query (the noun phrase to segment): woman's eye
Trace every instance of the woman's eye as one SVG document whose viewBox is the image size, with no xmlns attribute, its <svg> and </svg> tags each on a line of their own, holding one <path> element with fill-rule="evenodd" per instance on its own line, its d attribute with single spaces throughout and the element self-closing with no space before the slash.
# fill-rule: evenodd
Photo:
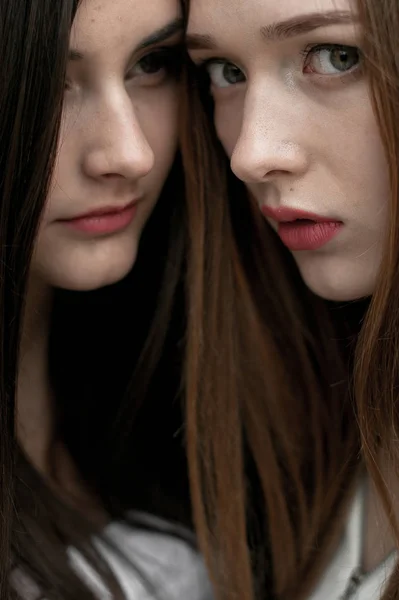
<svg viewBox="0 0 399 600">
<path fill-rule="evenodd" d="M 359 65 L 360 59 L 360 52 L 357 48 L 349 46 L 333 45 L 325 45 L 323 46 L 315 46 L 306 52 L 305 68 L 305 72 L 326 75 L 332 75 L 343 74 L 355 69 Z"/>
<path fill-rule="evenodd" d="M 225 88 L 245 81 L 245 75 L 237 66 L 232 63 L 224 61 L 209 61 L 206 65 L 206 69 L 209 75 L 212 85 L 219 88 Z"/>
<path fill-rule="evenodd" d="M 177 48 L 172 47 L 158 50 L 151 52 L 139 60 L 129 71 L 128 78 L 131 79 L 138 77 L 165 74 L 177 74 L 179 72 L 181 64 L 181 56 Z"/>
</svg>

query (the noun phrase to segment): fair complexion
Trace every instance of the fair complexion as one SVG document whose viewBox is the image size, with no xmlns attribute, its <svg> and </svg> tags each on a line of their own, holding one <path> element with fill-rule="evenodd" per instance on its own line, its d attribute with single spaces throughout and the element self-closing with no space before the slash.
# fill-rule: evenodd
<svg viewBox="0 0 399 600">
<path fill-rule="evenodd" d="M 192 59 L 198 64 L 203 63 L 210 77 L 210 89 L 215 105 L 215 124 L 218 135 L 231 161 L 232 170 L 246 185 L 273 228 L 279 230 L 279 210 L 288 209 L 310 212 L 325 220 L 333 220 L 339 224 L 331 240 L 316 248 L 290 248 L 305 282 L 318 295 L 329 300 L 352 300 L 372 293 L 381 258 L 389 195 L 389 184 L 386 162 L 364 72 L 359 27 L 350 0 L 283 0 L 277 3 L 273 0 L 193 0 L 188 31 L 188 42 Z"/>
<path fill-rule="evenodd" d="M 363 62 L 361 32 L 354 11 L 355 5 L 348 0 L 241 0 L 191 0 L 187 42 L 192 60 L 207 72 L 214 104 L 214 120 L 217 134 L 231 162 L 232 170 L 246 185 L 273 229 L 281 235 L 282 223 L 300 211 L 325 219 L 325 230 L 334 233 L 321 244 L 313 221 L 313 233 L 291 233 L 287 244 L 307 285 L 322 298 L 339 301 L 354 300 L 373 293 L 383 249 L 390 193 L 387 164 L 370 98 Z M 363 565 L 366 571 L 376 566 L 395 546 L 379 500 L 371 483 L 369 487 Z M 398 490 L 398 478 L 388 470 L 385 475 L 392 491 Z M 317 247 L 297 249 L 299 242 Z"/>
<path fill-rule="evenodd" d="M 139 0 L 96 1 L 83 0 L 72 29 L 64 104 L 63 120 L 58 157 L 52 188 L 42 223 L 31 271 L 48 285 L 81 290 L 93 289 L 116 282 L 125 276 L 134 264 L 141 232 L 158 198 L 175 155 L 177 140 L 177 85 L 173 76 L 174 48 L 179 36 L 179 16 L 177 0 L 146 2 Z M 85 232 L 69 222 L 82 214 L 109 208 L 123 208 L 136 201 L 135 216 L 125 227 L 109 232 Z"/>
<path fill-rule="evenodd" d="M 181 39 L 181 18 L 178 0 L 83 0 L 80 4 L 71 33 L 61 132 L 53 181 L 41 224 L 31 267 L 18 387 L 18 438 L 33 464 L 46 476 L 49 469 L 48 453 L 56 451 L 50 444 L 53 426 L 52 395 L 49 383 L 47 357 L 52 289 L 58 287 L 74 290 L 91 290 L 114 283 L 126 276 L 135 263 L 141 233 L 156 203 L 174 160 L 177 144 L 178 89 L 176 73 L 177 49 Z M 69 490 L 79 489 L 81 483 L 62 447 L 56 450 L 64 477 L 63 486 Z"/>
</svg>

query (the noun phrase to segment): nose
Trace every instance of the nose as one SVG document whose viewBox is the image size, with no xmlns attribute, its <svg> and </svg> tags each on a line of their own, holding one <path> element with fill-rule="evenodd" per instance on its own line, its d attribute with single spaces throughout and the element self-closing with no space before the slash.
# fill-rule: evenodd
<svg viewBox="0 0 399 600">
<path fill-rule="evenodd" d="M 91 130 L 94 134 L 89 143 L 84 154 L 83 167 L 88 176 L 94 178 L 140 179 L 150 172 L 154 164 L 154 154 L 146 138 L 131 100 L 127 95 L 122 94 L 103 102 L 101 108 L 93 114 L 94 121 L 91 125 Z"/>
<path fill-rule="evenodd" d="M 249 96 L 244 106 L 241 130 L 231 157 L 231 168 L 238 178 L 247 183 L 258 183 L 270 181 L 281 176 L 299 176 L 307 171 L 309 164 L 309 156 L 304 146 L 299 140 L 301 126 L 297 116 L 277 98 L 272 102 L 260 97 L 254 98 Z"/>
</svg>

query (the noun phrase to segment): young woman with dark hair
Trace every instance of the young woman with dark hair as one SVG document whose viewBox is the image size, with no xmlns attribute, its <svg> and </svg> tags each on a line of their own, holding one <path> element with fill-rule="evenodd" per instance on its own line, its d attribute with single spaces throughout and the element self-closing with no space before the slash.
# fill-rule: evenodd
<svg viewBox="0 0 399 600">
<path fill-rule="evenodd" d="M 21 2 L 2 0 L 0 11 L 0 239 L 0 428 L 0 598 L 82 599 L 95 597 L 181 599 L 206 599 L 211 592 L 190 532 L 191 517 L 182 434 L 181 385 L 185 315 L 182 277 L 185 258 L 185 212 L 182 172 L 177 152 L 178 82 L 182 25 L 178 0 L 99 0 L 25 0 Z"/>
</svg>

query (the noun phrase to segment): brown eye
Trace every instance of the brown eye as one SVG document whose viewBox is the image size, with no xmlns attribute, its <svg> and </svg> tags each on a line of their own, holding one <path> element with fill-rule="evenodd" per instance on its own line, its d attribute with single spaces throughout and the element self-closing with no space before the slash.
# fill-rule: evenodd
<svg viewBox="0 0 399 600">
<path fill-rule="evenodd" d="M 163 69 L 164 69 L 165 65 L 164 57 L 162 56 L 160 52 L 154 52 L 143 57 L 136 65 L 136 70 L 144 74 L 152 74 L 157 73 Z"/>
<path fill-rule="evenodd" d="M 139 60 L 129 71 L 127 77 L 131 79 L 138 77 L 168 75 L 178 75 L 181 64 L 181 52 L 179 47 L 171 47 L 167 48 L 159 49 L 149 53 Z"/>
</svg>

